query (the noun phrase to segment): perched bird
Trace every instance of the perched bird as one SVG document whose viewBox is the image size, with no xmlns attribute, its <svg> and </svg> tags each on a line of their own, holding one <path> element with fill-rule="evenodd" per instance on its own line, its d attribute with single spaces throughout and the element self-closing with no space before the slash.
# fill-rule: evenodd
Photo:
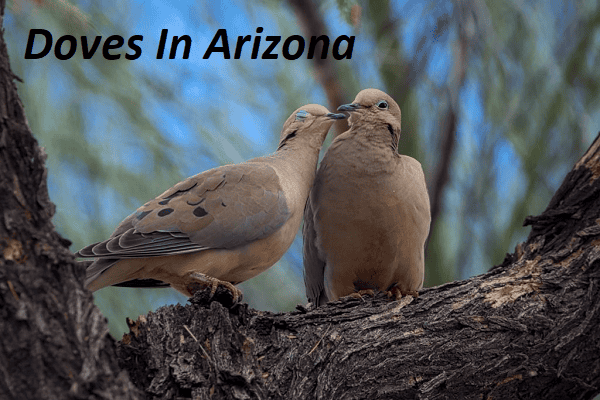
<svg viewBox="0 0 600 400">
<path fill-rule="evenodd" d="M 397 153 L 401 129 L 401 111 L 396 102 L 383 91 L 368 88 L 359 93 L 352 104 L 340 106 L 337 110 L 350 113 L 350 129 L 336 137 L 328 149 L 321 163 L 305 209 L 303 234 L 304 244 L 304 277 L 308 300 L 318 306 L 348 295 L 357 296 L 377 290 L 384 291 L 398 299 L 404 294 L 414 294 L 422 287 L 424 276 L 424 247 L 430 226 L 430 204 L 423 171 L 420 163 L 411 157 Z"/>
<path fill-rule="evenodd" d="M 85 287 L 94 291 L 110 285 L 151 287 L 156 286 L 170 286 L 190 297 L 200 288 L 211 287 L 211 298 L 219 285 L 223 285 L 231 291 L 235 303 L 241 299 L 241 291 L 232 285 L 248 280 L 266 270 L 281 258 L 290 246 L 299 229 L 305 204 L 316 173 L 319 151 L 328 132 L 335 120 L 347 118 L 345 114 L 331 113 L 322 105 L 311 104 L 298 108 L 285 122 L 277 151 L 272 155 L 253 159 L 240 164 L 221 166 L 188 178 L 142 206 L 120 223 L 109 239 L 83 248 L 76 256 L 95 259 L 87 269 Z"/>
</svg>

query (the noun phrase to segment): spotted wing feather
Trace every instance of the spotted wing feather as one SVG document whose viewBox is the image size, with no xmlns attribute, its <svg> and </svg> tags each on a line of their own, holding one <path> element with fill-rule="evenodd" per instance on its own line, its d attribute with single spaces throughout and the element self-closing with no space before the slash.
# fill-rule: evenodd
<svg viewBox="0 0 600 400">
<path fill-rule="evenodd" d="M 282 226 L 290 215 L 277 173 L 267 164 L 246 162 L 242 164 L 222 166 L 188 178 L 139 208 L 119 225 L 109 239 L 86 247 L 76 254 L 81 257 L 98 258 L 87 270 L 88 280 L 98 275 L 122 258 L 139 258 L 182 254 L 217 248 L 233 248 L 269 236 Z"/>
</svg>

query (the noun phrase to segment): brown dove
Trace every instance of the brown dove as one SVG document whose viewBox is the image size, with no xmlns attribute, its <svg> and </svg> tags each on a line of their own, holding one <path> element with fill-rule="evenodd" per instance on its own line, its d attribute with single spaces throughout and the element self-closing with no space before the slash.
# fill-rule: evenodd
<svg viewBox="0 0 600 400">
<path fill-rule="evenodd" d="M 272 155 L 253 159 L 243 163 L 218 167 L 188 178 L 142 206 L 120 223 L 109 239 L 87 246 L 75 254 L 80 257 L 96 259 L 87 269 L 85 286 L 93 292 L 109 285 L 150 287 L 171 286 L 189 297 L 200 288 L 211 287 L 211 298 L 220 284 L 231 290 L 234 302 L 241 300 L 241 292 L 233 285 L 247 280 L 266 270 L 281 258 L 290 246 L 299 229 L 305 204 L 316 173 L 319 151 L 330 128 L 336 119 L 344 119 L 347 115 L 331 113 L 322 105 L 310 104 L 297 109 L 285 122 L 277 151 Z"/>
<path fill-rule="evenodd" d="M 317 306 L 344 296 L 387 291 L 397 299 L 404 294 L 415 294 L 422 287 L 424 276 L 424 248 L 430 225 L 430 204 L 423 171 L 420 163 L 411 157 L 397 153 L 401 129 L 401 111 L 396 102 L 387 94 L 377 89 L 366 89 L 359 93 L 352 104 L 340 106 L 337 110 L 350 113 L 349 130 L 337 136 L 328 149 L 321 163 L 305 209 L 303 234 L 304 244 L 304 274 L 307 298 Z"/>
</svg>

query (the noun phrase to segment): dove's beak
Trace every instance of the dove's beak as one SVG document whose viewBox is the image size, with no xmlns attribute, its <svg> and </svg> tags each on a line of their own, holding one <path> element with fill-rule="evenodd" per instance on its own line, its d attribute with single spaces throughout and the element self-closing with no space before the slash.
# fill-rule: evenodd
<svg viewBox="0 0 600 400">
<path fill-rule="evenodd" d="M 338 120 L 339 119 L 343 119 L 347 118 L 347 115 L 342 113 L 330 113 L 326 114 L 326 117 L 330 119 Z"/>
<path fill-rule="evenodd" d="M 351 103 L 353 104 L 348 104 L 342 105 L 338 107 L 337 111 L 340 111 L 353 112 L 363 107 L 360 104 L 356 103 Z"/>
</svg>

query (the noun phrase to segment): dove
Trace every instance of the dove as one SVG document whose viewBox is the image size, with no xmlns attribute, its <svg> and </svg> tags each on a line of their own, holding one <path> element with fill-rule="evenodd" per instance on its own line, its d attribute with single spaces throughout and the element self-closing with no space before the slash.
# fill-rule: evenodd
<svg viewBox="0 0 600 400">
<path fill-rule="evenodd" d="M 422 288 L 424 277 L 424 249 L 431 222 L 429 197 L 421 164 L 409 156 L 397 154 L 401 130 L 401 111 L 396 102 L 387 94 L 377 89 L 365 89 L 358 93 L 353 103 L 340 106 L 337 110 L 349 113 L 350 129 L 336 137 L 327 150 L 319 167 L 304 213 L 303 241 L 304 277 L 307 297 L 310 302 L 318 306 L 348 295 L 355 297 L 376 291 L 384 291 L 398 299 L 404 294 L 418 295 L 417 291 Z"/>
<path fill-rule="evenodd" d="M 107 240 L 89 245 L 75 253 L 78 257 L 95 259 L 86 269 L 85 286 L 92 292 L 111 285 L 148 287 L 169 286 L 190 297 L 201 288 L 211 287 L 211 297 L 219 285 L 226 287 L 232 295 L 234 302 L 241 300 L 243 294 L 234 285 L 247 280 L 266 270 L 281 258 L 290 246 L 299 229 L 309 191 L 315 176 L 320 148 L 330 128 L 336 120 L 347 118 L 345 114 L 331 113 L 322 105 L 308 104 L 294 111 L 286 121 L 283 127 L 278 148 L 274 154 L 257 158 L 238 164 L 221 166 L 189 177 L 142 206 L 122 221 Z"/>
</svg>

